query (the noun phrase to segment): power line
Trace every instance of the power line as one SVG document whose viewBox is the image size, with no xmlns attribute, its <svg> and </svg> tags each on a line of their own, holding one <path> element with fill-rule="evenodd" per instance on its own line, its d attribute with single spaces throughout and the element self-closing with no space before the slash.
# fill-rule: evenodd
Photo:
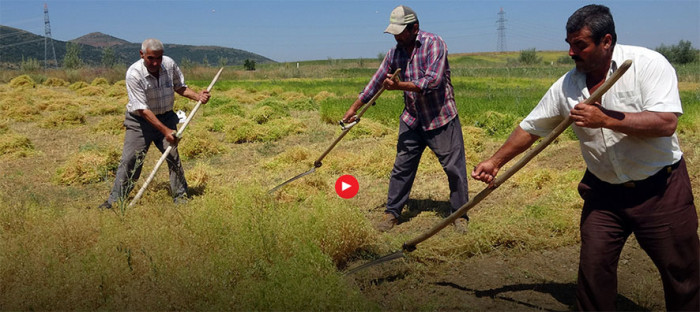
<svg viewBox="0 0 700 312">
<path fill-rule="evenodd" d="M 507 51 L 506 50 L 506 43 L 505 28 L 506 30 L 505 23 L 506 19 L 505 18 L 505 11 L 504 13 L 502 6 L 498 14 L 498 19 L 497 21 L 498 25 L 497 27 L 498 33 L 497 50 L 501 52 Z"/>
<path fill-rule="evenodd" d="M 48 12 L 48 8 L 46 3 L 44 3 L 44 13 L 45 35 L 44 39 L 45 53 L 45 69 L 48 68 L 48 47 L 50 44 L 51 51 L 53 54 L 54 67 L 57 67 L 57 62 L 55 50 L 53 43 L 53 38 L 52 40 L 50 25 Z"/>
</svg>

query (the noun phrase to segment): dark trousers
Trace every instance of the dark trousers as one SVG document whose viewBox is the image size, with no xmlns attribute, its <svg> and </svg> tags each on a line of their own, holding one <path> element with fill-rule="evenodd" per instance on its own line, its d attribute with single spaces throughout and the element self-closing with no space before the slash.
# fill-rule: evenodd
<svg viewBox="0 0 700 312">
<path fill-rule="evenodd" d="M 617 293 L 617 266 L 621 251 L 629 235 L 633 233 L 644 251 L 648 254 L 660 272 L 663 285 L 667 310 L 699 311 L 700 307 L 699 285 L 700 273 L 700 242 L 697 235 L 698 219 L 693 200 L 693 195 L 685 162 L 682 158 L 678 163 L 664 168 L 653 176 L 644 180 L 617 185 L 605 183 L 587 171 L 579 185 L 579 192 L 584 201 L 580 227 L 581 235 L 581 246 L 577 293 L 577 307 L 581 310 L 615 310 L 615 300 Z"/>
<path fill-rule="evenodd" d="M 386 212 L 391 213 L 398 217 L 409 198 L 410 191 L 415 178 L 418 166 L 424 149 L 428 146 L 435 153 L 448 177 L 450 192 L 450 203 L 453 213 L 468 201 L 468 192 L 464 143 L 459 118 L 456 117 L 446 125 L 437 129 L 425 131 L 419 126 L 412 129 L 401 120 L 400 124 L 396 158 L 390 179 Z"/>
<path fill-rule="evenodd" d="M 120 164 L 117 170 L 115 181 L 108 199 L 109 204 L 126 199 L 140 176 L 143 162 L 152 142 L 163 153 L 169 145 L 163 134 L 156 129 L 142 117 L 127 112 L 124 123 L 126 130 L 122 155 Z M 166 159 L 169 171 L 171 190 L 174 198 L 187 193 L 187 185 L 183 169 L 180 160 L 177 147 L 173 147 Z M 179 119 L 174 112 L 170 111 L 160 115 L 156 115 L 160 121 L 170 129 L 176 130 Z"/>
</svg>

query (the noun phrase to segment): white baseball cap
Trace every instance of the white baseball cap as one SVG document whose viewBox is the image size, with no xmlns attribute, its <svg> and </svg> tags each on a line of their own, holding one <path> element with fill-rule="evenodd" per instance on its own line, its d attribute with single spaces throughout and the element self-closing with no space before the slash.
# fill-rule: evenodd
<svg viewBox="0 0 700 312">
<path fill-rule="evenodd" d="M 418 21 L 416 13 L 409 7 L 401 5 L 394 9 L 391 13 L 390 18 L 390 23 L 384 32 L 390 34 L 397 35 L 403 32 L 407 24 L 413 23 Z"/>
</svg>

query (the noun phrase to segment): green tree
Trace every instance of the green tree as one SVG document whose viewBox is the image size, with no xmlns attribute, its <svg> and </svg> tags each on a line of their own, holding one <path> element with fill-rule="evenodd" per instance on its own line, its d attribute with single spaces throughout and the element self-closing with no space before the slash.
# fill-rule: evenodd
<svg viewBox="0 0 700 312">
<path fill-rule="evenodd" d="M 193 66 L 193 62 L 186 57 L 183 57 L 180 62 L 180 67 L 186 69 L 188 69 L 192 67 Z"/>
<path fill-rule="evenodd" d="M 102 54 L 101 63 L 103 67 L 109 68 L 113 67 L 116 63 L 116 57 L 114 51 L 111 47 L 106 47 L 108 48 L 103 49 Z"/>
<path fill-rule="evenodd" d="M 29 58 L 25 60 L 24 56 L 22 56 L 22 61 L 20 65 L 21 70 L 24 72 L 31 71 L 35 71 L 39 69 L 40 67 L 40 62 L 36 59 L 29 57 Z"/>
<path fill-rule="evenodd" d="M 245 70 L 254 71 L 255 69 L 256 62 L 254 60 L 246 59 L 244 62 L 244 68 Z"/>
<path fill-rule="evenodd" d="M 538 57 L 535 48 L 531 48 L 533 49 L 522 50 L 520 51 L 519 62 L 523 64 L 534 64 L 541 63 L 542 61 L 542 57 Z"/>
<path fill-rule="evenodd" d="M 228 59 L 224 57 L 219 57 L 218 63 L 219 65 L 219 67 L 225 67 L 227 65 L 228 61 Z"/>
<path fill-rule="evenodd" d="M 75 43 L 68 42 L 66 46 L 66 53 L 63 60 L 63 64 L 64 68 L 69 69 L 76 69 L 82 66 L 82 61 L 80 58 L 80 53 L 81 49 L 79 45 Z"/>
<path fill-rule="evenodd" d="M 677 45 L 668 46 L 662 45 L 656 48 L 656 51 L 660 53 L 666 57 L 669 62 L 677 64 L 682 64 L 691 63 L 695 61 L 698 57 L 698 50 L 693 48 L 690 41 L 681 40 Z"/>
<path fill-rule="evenodd" d="M 63 59 L 63 67 L 67 69 L 74 69 L 78 68 L 82 66 L 82 61 L 80 57 L 81 47 L 77 43 L 68 42 L 66 45 L 66 53 Z"/>
</svg>

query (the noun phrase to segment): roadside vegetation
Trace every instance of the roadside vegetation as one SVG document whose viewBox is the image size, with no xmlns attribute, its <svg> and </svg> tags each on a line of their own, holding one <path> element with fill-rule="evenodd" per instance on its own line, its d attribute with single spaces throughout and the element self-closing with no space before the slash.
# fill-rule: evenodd
<svg viewBox="0 0 700 312">
<path fill-rule="evenodd" d="M 127 100 L 122 69 L 87 68 L 23 72 L 4 71 L 0 75 L 0 263 L 0 310 L 380 310 L 381 305 L 362 294 L 382 277 L 345 277 L 342 271 L 400 248 L 402 243 L 426 231 L 448 214 L 448 184 L 436 158 L 428 149 L 419 168 L 411 199 L 399 225 L 386 234 L 374 231 L 373 224 L 383 214 L 389 175 L 393 164 L 399 116 L 403 107 L 401 93 L 385 92 L 344 140 L 326 157 L 322 167 L 271 195 L 267 191 L 285 180 L 312 168 L 313 162 L 341 132 L 337 122 L 378 67 L 379 59 L 329 60 L 299 63 L 257 64 L 254 70 L 227 67 L 212 91 L 212 100 L 198 111 L 179 146 L 193 199 L 187 205 L 173 205 L 166 170 L 162 168 L 138 204 L 132 209 L 97 210 L 97 206 L 107 197 L 118 163 L 124 132 L 121 125 Z M 393 262 L 403 275 L 422 274 L 434 264 L 455 263 L 469 257 L 493 253 L 516 254 L 576 245 L 581 203 L 575 188 L 585 169 L 573 132 L 569 131 L 468 214 L 472 220 L 467 234 L 457 234 L 449 227 L 423 243 L 405 259 Z M 465 142 L 468 169 L 492 154 L 556 79 L 573 67 L 562 59 L 566 52 L 536 52 L 533 63 L 520 63 L 518 52 L 451 55 L 452 78 Z M 700 191 L 700 65 L 698 61 L 677 65 L 684 111 L 678 130 L 694 189 Z M 347 201 L 335 195 L 334 182 L 341 174 L 353 174 L 360 182 L 360 193 Z M 196 90 L 204 89 L 219 68 L 190 67 L 184 73 L 189 85 Z M 133 197 L 161 154 L 152 146 Z M 195 104 L 178 96 L 174 110 L 191 111 Z M 472 197 L 485 186 L 469 180 Z M 650 292 L 642 288 L 636 302 L 650 302 L 643 297 Z M 436 310 L 436 306 L 412 306 L 412 310 Z M 664 309 L 652 300 L 646 309 Z M 643 287 L 661 287 L 659 282 Z"/>
</svg>

